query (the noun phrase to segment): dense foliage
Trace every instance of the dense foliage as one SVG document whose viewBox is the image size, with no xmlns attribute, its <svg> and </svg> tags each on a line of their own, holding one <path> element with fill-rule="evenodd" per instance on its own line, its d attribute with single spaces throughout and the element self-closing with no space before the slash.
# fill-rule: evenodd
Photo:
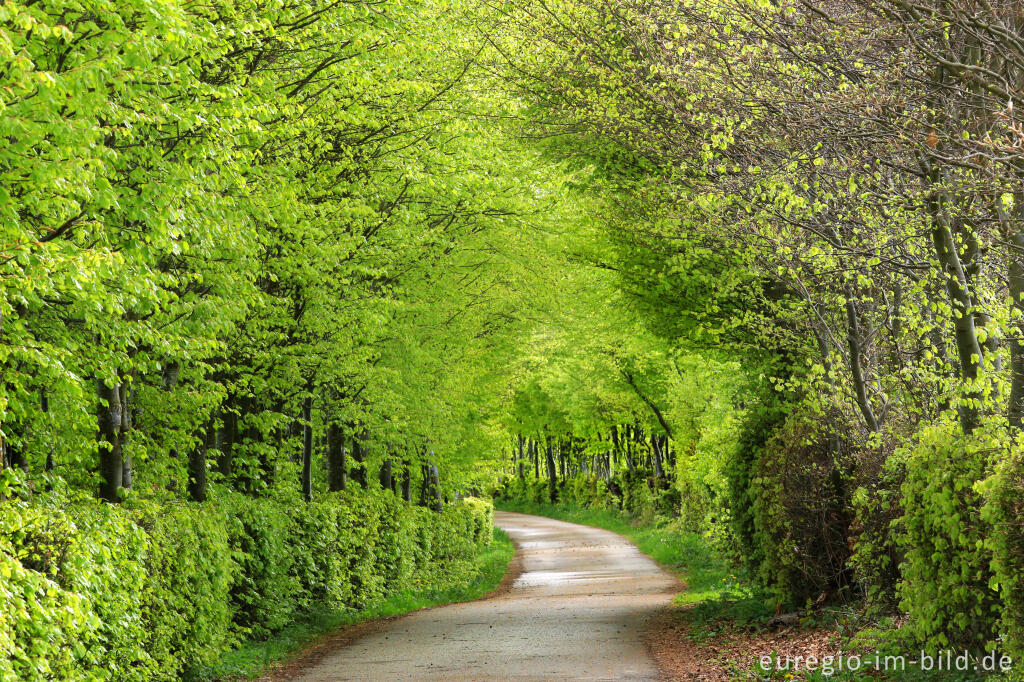
<svg viewBox="0 0 1024 682">
<path fill-rule="evenodd" d="M 21 653 L 19 660 L 158 672 L 199 664 L 237 636 L 271 633 L 312 603 L 350 605 L 467 548 L 444 539 L 453 499 L 496 482 L 516 497 L 621 509 L 642 518 L 672 517 L 762 584 L 779 608 L 843 601 L 906 623 L 897 636 L 923 644 L 1024 652 L 1020 433 L 1024 420 L 1024 111 L 1014 103 L 1024 85 L 1024 18 L 1016 2 L 752 0 L 432 0 L 398 1 L 224 0 L 199 5 L 172 0 L 5 1 L 0 7 L 0 358 L 0 506 L 12 524 L 0 568 L 23 586 L 0 644 L 13 649 L 42 622 L 94 644 Z M 110 597 L 157 567 L 156 576 L 183 571 L 123 600 Z M 160 611 L 166 603 L 197 610 L 189 624 Z M 199 598 L 228 592 L 218 607 Z"/>
<path fill-rule="evenodd" d="M 0 602 L 5 634 L 0 643 L 0 679 L 47 679 L 176 680 L 187 674 L 198 675 L 239 639 L 269 634 L 310 611 L 366 607 L 387 595 L 423 584 L 441 586 L 466 580 L 477 551 L 491 541 L 492 515 L 490 504 L 470 498 L 439 513 L 389 497 L 350 493 L 307 505 L 227 496 L 215 502 L 162 504 L 135 502 L 115 507 L 70 494 L 50 494 L 33 504 L 4 505 L 0 522 L 0 573 L 4 578 Z"/>
<path fill-rule="evenodd" d="M 707 0 L 625 3 L 602 0 L 484 3 L 497 15 L 494 68 L 522 106 L 523 131 L 551 156 L 588 171 L 581 184 L 597 236 L 584 254 L 618 310 L 595 314 L 591 282 L 572 326 L 588 333 L 555 341 L 560 352 L 533 363 L 517 394 L 511 429 L 533 440 L 524 457 L 547 459 L 549 466 L 510 468 L 509 495 L 537 489 L 529 474 L 561 478 L 547 488 L 550 502 L 592 484 L 572 480 L 597 476 L 607 492 L 597 503 L 625 508 L 633 500 L 677 490 L 681 518 L 769 587 L 782 607 L 849 601 L 907 623 L 895 636 L 905 643 L 1020 651 L 1019 433 L 1024 389 L 1021 151 L 1024 17 L 1017 3 Z"/>
</svg>

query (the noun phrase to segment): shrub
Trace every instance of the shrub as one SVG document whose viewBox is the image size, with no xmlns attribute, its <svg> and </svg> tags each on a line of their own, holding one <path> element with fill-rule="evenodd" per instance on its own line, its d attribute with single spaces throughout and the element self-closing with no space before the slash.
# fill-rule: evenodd
<svg viewBox="0 0 1024 682">
<path fill-rule="evenodd" d="M 127 509 L 110 505 L 77 501 L 74 503 L 76 528 L 64 565 L 58 574 L 58 581 L 64 589 L 84 596 L 99 624 L 92 638 L 87 641 L 88 666 L 104 669 L 104 674 L 118 681 L 150 679 L 154 664 L 146 648 L 147 624 L 144 619 L 144 598 L 149 581 L 145 562 L 149 537 L 134 521 Z"/>
<path fill-rule="evenodd" d="M 969 436 L 964 435 L 951 417 L 923 429 L 912 444 L 896 454 L 905 460 L 906 478 L 902 486 L 903 516 L 898 522 L 900 546 L 905 553 L 899 590 L 902 608 L 909 616 L 908 629 L 922 644 L 939 648 L 949 647 L 982 648 L 994 638 L 994 625 L 999 617 L 999 603 L 990 566 L 992 557 L 985 540 L 991 535 L 991 527 L 981 516 L 982 497 L 974 485 L 987 476 L 995 454 L 1006 452 L 1005 427 L 994 423 L 982 426 Z"/>
<path fill-rule="evenodd" d="M 441 587 L 466 579 L 477 549 L 490 542 L 494 511 L 489 503 L 473 498 L 445 507 L 442 513 L 408 505 L 387 491 L 334 494 L 309 504 L 249 498 L 232 493 L 203 504 L 129 501 L 117 506 L 56 493 L 39 497 L 31 504 L 16 499 L 0 503 L 0 679 L 173 680 L 207 666 L 241 634 L 263 637 L 310 609 L 364 607 L 424 576 Z"/>
<path fill-rule="evenodd" d="M 835 593 L 848 585 L 849 528 L 851 523 L 848 472 L 852 470 L 852 449 L 847 441 L 835 435 L 836 427 L 812 413 L 794 412 L 767 442 L 752 468 L 749 491 L 755 543 L 762 558 L 760 574 L 766 585 L 774 589 L 781 600 L 795 602 Z"/>
<path fill-rule="evenodd" d="M 348 569 L 352 592 L 348 605 L 357 608 L 363 608 L 383 595 L 385 591 L 385 573 L 381 568 L 381 558 L 379 531 L 381 510 L 372 496 L 357 494 L 349 497 L 339 523 L 340 542 L 337 549 L 349 557 Z M 433 520 L 433 516 L 424 516 L 422 520 L 429 522 Z"/>
<path fill-rule="evenodd" d="M 858 454 L 856 477 L 857 485 L 851 500 L 855 518 L 850 530 L 853 543 L 850 564 L 855 581 L 863 596 L 868 610 L 876 614 L 893 613 L 898 605 L 899 566 L 903 559 L 896 531 L 896 523 L 902 514 L 901 489 L 906 473 L 904 457 L 894 457 L 891 439 L 886 439 L 880 445 L 862 449 Z"/>
<path fill-rule="evenodd" d="M 469 514 L 473 524 L 473 543 L 478 546 L 486 546 L 490 544 L 493 538 L 494 520 L 494 508 L 490 502 L 474 497 L 467 497 L 462 500 L 461 506 L 465 507 L 465 513 Z"/>
<path fill-rule="evenodd" d="M 11 553 L 9 547 L 0 549 L 0 680 L 26 680 L 73 679 L 87 660 L 86 647 L 100 624 L 82 596 L 62 589 L 55 581 L 40 572 L 26 568 Z"/>
<path fill-rule="evenodd" d="M 136 510 L 139 524 L 146 530 L 149 539 L 145 562 L 148 579 L 142 602 L 146 635 L 145 648 L 152 660 L 153 678 L 169 680 L 179 679 L 184 671 L 210 664 L 230 642 L 229 634 L 232 614 L 228 596 L 237 571 L 229 543 L 227 515 L 223 510 L 195 504 L 138 504 Z"/>
<path fill-rule="evenodd" d="M 1024 655 L 1024 573 L 1021 569 L 1024 564 L 1024 450 L 1019 439 L 1011 453 L 998 463 L 992 476 L 977 487 L 986 496 L 981 518 L 991 527 L 990 545 L 993 556 L 992 568 L 1002 601 L 1002 627 L 1008 651 L 1018 660 Z"/>
<path fill-rule="evenodd" d="M 755 407 L 748 411 L 743 420 L 737 438 L 737 445 L 725 471 L 733 535 L 739 550 L 739 559 L 754 575 L 758 574 L 765 559 L 764 550 L 756 537 L 751 489 L 754 468 L 772 434 L 783 422 L 786 413 L 778 406 L 771 405 Z"/>
<path fill-rule="evenodd" d="M 295 510 L 293 518 L 296 543 L 307 549 L 294 554 L 291 572 L 300 585 L 300 593 L 306 601 L 305 605 L 314 604 L 327 608 L 339 608 L 351 603 L 352 586 L 349 569 L 350 557 L 340 529 L 346 511 L 339 505 L 323 500 L 318 500 Z"/>
<path fill-rule="evenodd" d="M 296 536 L 290 519 L 280 506 L 271 501 L 248 498 L 233 494 L 229 508 L 233 514 L 229 528 L 229 538 L 237 566 L 236 578 L 230 590 L 230 601 L 234 612 L 233 621 L 240 634 L 263 637 L 287 624 L 301 605 L 300 583 L 292 571 Z"/>
</svg>

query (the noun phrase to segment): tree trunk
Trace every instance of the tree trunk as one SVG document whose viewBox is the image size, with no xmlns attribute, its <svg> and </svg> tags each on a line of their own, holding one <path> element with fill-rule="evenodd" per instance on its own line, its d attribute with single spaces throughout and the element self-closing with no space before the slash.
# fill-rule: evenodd
<svg viewBox="0 0 1024 682">
<path fill-rule="evenodd" d="M 191 452 L 189 458 L 189 472 L 188 491 L 191 499 L 196 502 L 205 502 L 207 498 L 207 450 L 213 427 L 211 423 L 203 435 L 200 442 Z"/>
<path fill-rule="evenodd" d="M 635 443 L 637 435 L 635 427 L 631 425 L 627 425 L 625 435 L 625 451 L 627 470 L 630 472 L 634 472 L 636 468 L 635 457 Z"/>
<path fill-rule="evenodd" d="M 620 370 L 627 383 L 641 399 L 653 412 L 662 428 L 671 436 L 672 430 L 660 409 L 654 401 L 639 389 L 634 377 L 630 372 Z"/>
<path fill-rule="evenodd" d="M 867 427 L 872 432 L 879 431 L 879 425 L 867 394 L 867 387 L 862 365 L 862 352 L 857 309 L 851 288 L 847 285 L 844 289 L 846 300 L 847 334 L 850 359 L 850 366 L 857 402 Z"/>
<path fill-rule="evenodd" d="M 129 490 L 132 486 L 133 474 L 133 459 L 130 453 L 124 450 L 128 442 L 130 432 L 134 425 L 132 417 L 132 391 L 128 382 L 122 382 L 119 388 L 119 392 L 122 411 L 121 416 L 120 434 L 122 453 L 122 487 Z"/>
<path fill-rule="evenodd" d="M 609 475 L 610 477 L 611 464 L 613 463 L 614 459 L 618 457 L 620 453 L 620 439 L 617 425 L 613 425 L 610 430 L 612 445 L 612 449 L 610 450 L 609 461 Z"/>
<path fill-rule="evenodd" d="M 554 438 L 550 435 L 545 439 L 547 440 L 545 452 L 546 452 L 546 460 L 548 480 L 549 498 L 551 503 L 557 502 L 557 475 L 555 467 L 554 454 Z"/>
<path fill-rule="evenodd" d="M 439 470 L 437 464 L 432 464 L 430 468 L 431 478 L 434 497 L 434 510 L 439 513 L 443 511 L 442 493 L 439 478 Z"/>
<path fill-rule="evenodd" d="M 311 393 L 304 399 L 303 410 L 303 439 L 302 462 L 302 490 L 305 501 L 309 502 L 312 498 L 312 449 L 313 438 L 312 415 L 312 406 L 313 398 Z"/>
<path fill-rule="evenodd" d="M 425 507 L 428 505 L 428 501 L 430 490 L 430 483 L 431 479 L 430 468 L 428 464 L 425 463 L 420 465 L 421 471 L 421 481 L 420 498 L 419 505 Z"/>
<path fill-rule="evenodd" d="M 122 486 L 123 474 L 123 466 L 120 434 L 122 413 L 119 388 L 116 384 L 113 388 L 101 379 L 97 381 L 98 411 L 98 446 L 100 466 L 100 472 L 102 479 L 98 497 L 109 502 L 118 502 L 120 498 L 119 492 Z"/>
<path fill-rule="evenodd" d="M 524 444 L 524 438 L 520 433 L 517 437 L 517 453 L 518 457 L 517 462 L 517 473 L 518 477 L 521 482 L 525 480 Z"/>
<path fill-rule="evenodd" d="M 366 469 L 365 463 L 367 452 L 368 433 L 365 427 L 360 429 L 357 436 L 353 438 L 352 456 L 354 465 L 350 473 L 350 478 L 361 487 L 365 489 L 367 484 Z"/>
<path fill-rule="evenodd" d="M 403 500 L 409 503 L 412 503 L 411 490 L 411 462 L 406 458 L 403 462 L 403 470 L 401 482 L 401 491 Z"/>
<path fill-rule="evenodd" d="M 394 491 L 394 481 L 392 469 L 392 463 L 391 459 L 385 459 L 382 463 L 379 472 L 379 481 L 383 489 Z"/>
<path fill-rule="evenodd" d="M 11 467 L 21 469 L 26 475 L 29 471 L 29 463 L 25 453 L 23 445 L 14 445 L 8 442 L 8 457 Z"/>
<path fill-rule="evenodd" d="M 228 402 L 222 412 L 223 425 L 219 445 L 218 470 L 226 479 L 233 475 L 233 462 L 234 446 L 237 440 L 237 415 Z"/>
<path fill-rule="evenodd" d="M 54 468 L 54 456 L 53 435 L 51 432 L 51 438 L 45 462 L 45 471 L 52 471 Z M 49 405 L 48 396 L 45 389 L 41 389 L 40 394 L 40 404 L 41 412 L 45 414 L 49 414 Z"/>
<path fill-rule="evenodd" d="M 333 421 L 328 428 L 328 485 L 331 492 L 345 491 L 347 478 L 346 461 L 346 451 L 344 441 L 344 436 L 341 426 Z"/>
<path fill-rule="evenodd" d="M 1020 189 L 1014 193 L 1015 204 L 1012 217 L 1003 208 L 1000 212 L 1000 218 L 1004 225 L 1004 237 L 1008 243 L 1009 255 L 1007 268 L 1008 272 L 1011 313 L 1010 320 L 1016 332 L 1011 335 L 1010 348 L 1011 385 L 1008 408 L 1008 421 L 1012 431 L 1024 430 L 1024 338 L 1024 259 L 1024 189 Z"/>
<path fill-rule="evenodd" d="M 660 436 L 653 434 L 651 436 L 651 442 L 655 475 L 659 479 L 664 477 L 664 471 L 662 463 L 663 459 L 660 444 Z"/>
</svg>

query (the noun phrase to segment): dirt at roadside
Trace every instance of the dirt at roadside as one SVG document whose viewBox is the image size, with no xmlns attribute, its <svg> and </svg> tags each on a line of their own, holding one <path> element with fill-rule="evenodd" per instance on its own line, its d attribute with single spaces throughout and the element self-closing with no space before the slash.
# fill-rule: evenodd
<svg viewBox="0 0 1024 682">
<path fill-rule="evenodd" d="M 809 630 L 786 628 L 775 631 L 745 632 L 724 631 L 696 642 L 691 636 L 691 626 L 686 620 L 687 611 L 693 607 L 671 605 L 649 620 L 645 643 L 665 680 L 675 680 L 719 682 L 740 679 L 757 679 L 754 675 L 762 656 L 776 654 L 782 658 L 816 656 L 820 658 L 837 652 L 836 633 L 827 629 Z"/>
</svg>

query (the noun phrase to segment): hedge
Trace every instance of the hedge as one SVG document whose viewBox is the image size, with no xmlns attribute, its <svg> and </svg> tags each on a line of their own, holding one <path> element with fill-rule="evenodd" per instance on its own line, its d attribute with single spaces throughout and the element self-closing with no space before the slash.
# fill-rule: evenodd
<svg viewBox="0 0 1024 682">
<path fill-rule="evenodd" d="M 419 573 L 459 574 L 492 538 L 493 509 L 489 503 L 471 498 L 445 507 L 441 514 L 408 504 L 386 491 L 337 493 L 300 505 L 227 493 L 204 504 L 130 501 L 120 505 L 101 504 L 84 495 L 47 493 L 28 503 L 18 500 L 0 501 L 0 680 L 176 680 L 213 662 L 221 653 L 243 639 L 265 637 L 310 610 L 360 608 L 410 586 Z"/>
</svg>

